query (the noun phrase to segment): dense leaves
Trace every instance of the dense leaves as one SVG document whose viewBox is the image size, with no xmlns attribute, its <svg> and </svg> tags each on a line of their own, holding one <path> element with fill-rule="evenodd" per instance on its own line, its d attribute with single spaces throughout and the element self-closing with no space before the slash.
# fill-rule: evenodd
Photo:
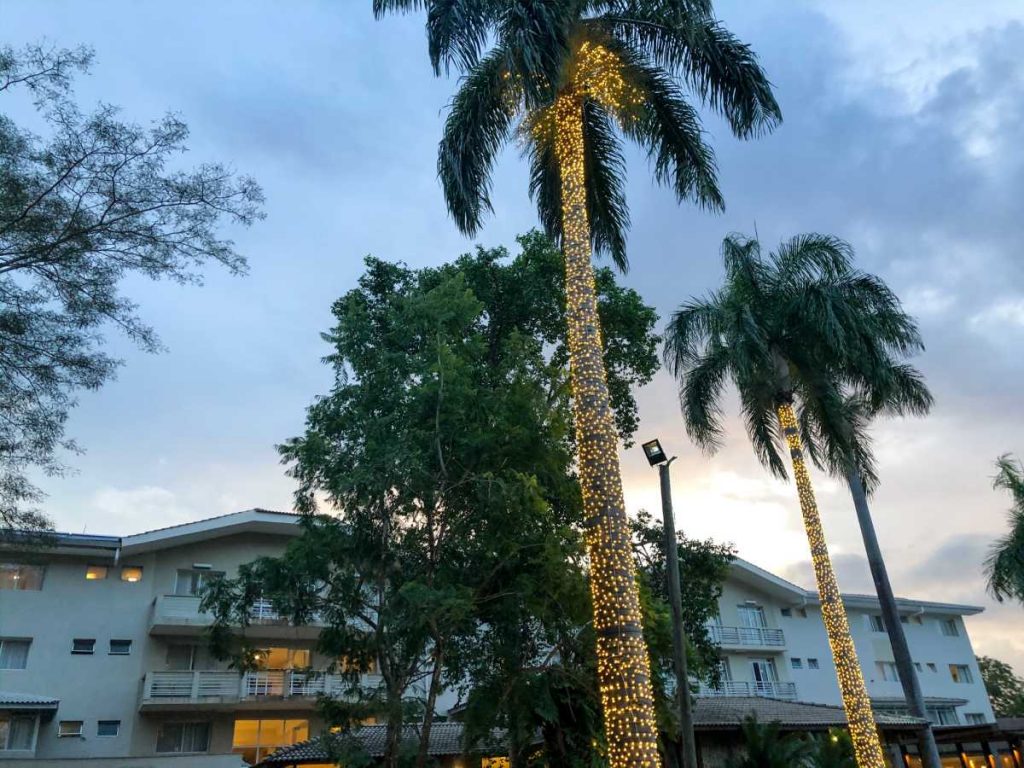
<svg viewBox="0 0 1024 768">
<path fill-rule="evenodd" d="M 977 660 L 983 681 L 995 714 L 1000 717 L 1024 717 L 1024 680 L 1015 674 L 1010 665 L 996 659 L 981 655 Z"/>
<path fill-rule="evenodd" d="M 217 582 L 205 599 L 217 618 L 214 637 L 220 651 L 245 664 L 244 628 L 252 602 L 262 595 L 298 625 L 318 618 L 328 626 L 318 639 L 321 653 L 344 660 L 354 687 L 343 697 L 323 703 L 328 721 L 344 727 L 373 714 L 393 727 L 388 761 L 398 762 L 397 729 L 406 717 L 423 724 L 422 745 L 426 744 L 438 693 L 445 687 L 461 690 L 471 740 L 483 740 L 496 723 L 509 728 L 517 754 L 524 758 L 539 727 L 555 748 L 593 751 L 596 699 L 577 696 L 592 686 L 592 637 L 587 636 L 589 601 L 580 536 L 581 500 L 573 468 L 560 255 L 548 239 L 534 232 L 519 239 L 522 252 L 513 259 L 502 249 L 476 251 L 440 268 L 416 270 L 370 258 L 358 286 L 334 303 L 335 327 L 328 335 L 336 385 L 308 410 L 305 434 L 282 445 L 281 454 L 299 485 L 296 504 L 305 514 L 302 534 L 281 558 L 263 559 L 240 570 L 239 578 Z M 629 439 L 637 423 L 632 384 L 647 382 L 656 369 L 655 313 L 605 271 L 598 277 L 607 361 L 623 437 Z M 356 671 L 371 665 L 381 672 L 379 689 L 359 689 Z M 585 721 L 586 747 L 565 729 Z"/>
<path fill-rule="evenodd" d="M 994 488 L 1010 492 L 1012 503 L 1008 515 L 1009 531 L 994 544 L 986 563 L 989 591 L 1000 601 L 1010 598 L 1024 603 L 1024 464 L 1006 454 L 997 459 L 997 474 L 994 480 Z"/>
<path fill-rule="evenodd" d="M 26 475 L 33 468 L 54 474 L 63 471 L 57 452 L 76 447 L 65 435 L 65 421 L 79 391 L 98 388 L 112 376 L 119 362 L 104 352 L 103 331 L 115 327 L 147 351 L 160 348 L 154 332 L 139 320 L 134 303 L 120 293 L 121 282 L 130 275 L 197 283 L 198 267 L 213 261 L 236 273 L 244 272 L 245 260 L 217 230 L 223 221 L 247 225 L 260 216 L 261 189 L 249 178 L 239 177 L 217 163 L 188 170 L 170 170 L 186 150 L 187 125 L 170 114 L 146 128 L 120 120 L 117 108 L 104 104 L 88 115 L 80 111 L 71 97 L 72 75 L 87 69 L 93 55 L 87 49 L 53 50 L 31 45 L 22 51 L 0 46 L 0 99 L 22 99 L 34 105 L 46 134 L 39 137 L 0 112 L 0 534 L 13 528 L 42 528 L 49 522 L 32 507 L 42 496 Z"/>
</svg>

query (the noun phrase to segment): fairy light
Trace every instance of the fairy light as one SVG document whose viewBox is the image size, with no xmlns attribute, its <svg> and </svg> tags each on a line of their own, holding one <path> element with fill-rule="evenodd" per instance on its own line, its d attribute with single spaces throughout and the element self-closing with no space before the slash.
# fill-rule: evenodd
<svg viewBox="0 0 1024 768">
<path fill-rule="evenodd" d="M 622 76 L 616 57 L 602 47 L 583 44 L 578 53 L 573 79 L 548 109 L 537 115 L 530 129 L 551 132 L 560 171 L 569 345 L 575 422 L 585 523 L 585 538 L 591 563 L 591 588 L 597 644 L 597 670 L 611 768 L 653 768 L 660 765 L 649 661 L 643 631 L 618 459 L 618 440 L 607 385 L 590 245 L 584 170 L 583 103 L 588 97 L 617 110 L 634 97 Z"/>
<path fill-rule="evenodd" d="M 812 486 L 803 457 L 803 450 L 792 402 L 784 401 L 777 404 L 777 415 L 790 452 L 800 505 L 809 542 L 821 603 L 822 616 L 836 669 L 840 689 L 858 768 L 885 768 L 885 763 L 875 721 L 854 644 L 851 637 L 845 609 L 832 566 Z"/>
</svg>

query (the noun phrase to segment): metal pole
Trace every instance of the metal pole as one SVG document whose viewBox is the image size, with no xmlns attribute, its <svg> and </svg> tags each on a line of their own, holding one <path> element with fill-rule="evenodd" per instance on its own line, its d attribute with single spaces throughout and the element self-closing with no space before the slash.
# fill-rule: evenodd
<svg viewBox="0 0 1024 768">
<path fill-rule="evenodd" d="M 680 743 L 683 760 L 683 768 L 698 768 L 686 656 L 687 643 L 682 614 L 680 577 L 675 526 L 672 506 L 669 467 L 675 457 L 658 466 L 662 504 L 668 587 L 673 623 L 673 644 L 677 694 L 679 699 L 680 719 Z"/>
</svg>

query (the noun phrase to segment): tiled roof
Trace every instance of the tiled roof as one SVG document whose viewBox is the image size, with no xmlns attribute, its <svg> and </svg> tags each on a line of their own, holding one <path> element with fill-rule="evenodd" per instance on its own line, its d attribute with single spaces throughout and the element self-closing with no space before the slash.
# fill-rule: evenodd
<svg viewBox="0 0 1024 768">
<path fill-rule="evenodd" d="M 0 708 L 7 708 L 23 706 L 33 708 L 51 708 L 55 709 L 59 704 L 59 700 L 49 697 L 26 694 L 4 691 L 0 691 Z"/>
<path fill-rule="evenodd" d="M 696 729 L 734 727 L 748 715 L 754 714 L 760 722 L 777 722 L 784 726 L 808 728 L 844 727 L 847 723 L 843 708 L 835 706 L 784 700 L 765 697 L 697 697 L 693 708 L 694 725 Z M 876 723 L 885 728 L 912 728 L 924 722 L 914 717 L 875 712 Z"/>
<path fill-rule="evenodd" d="M 324 739 L 335 737 L 327 736 L 312 739 L 279 749 L 261 762 L 259 766 L 277 766 L 305 762 L 324 762 L 328 756 Z M 434 723 L 431 728 L 430 741 L 427 754 L 434 757 L 462 755 L 463 727 L 462 723 Z M 372 757 L 380 757 L 385 753 L 386 725 L 368 725 L 353 731 L 348 735 L 358 738 L 364 750 Z M 414 742 L 419 739 L 420 727 L 408 725 L 403 728 L 402 740 L 408 742 Z M 503 753 L 506 749 L 504 742 L 504 732 L 494 731 L 492 743 L 496 752 Z"/>
</svg>

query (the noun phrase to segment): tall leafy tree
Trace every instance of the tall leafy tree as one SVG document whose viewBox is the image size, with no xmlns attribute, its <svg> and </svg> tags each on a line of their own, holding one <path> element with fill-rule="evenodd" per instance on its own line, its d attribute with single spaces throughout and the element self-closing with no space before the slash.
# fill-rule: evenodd
<svg viewBox="0 0 1024 768">
<path fill-rule="evenodd" d="M 437 694 L 468 677 L 482 689 L 505 692 L 519 702 L 543 683 L 562 692 L 568 676 L 558 669 L 542 676 L 552 648 L 569 648 L 589 609 L 580 536 L 582 510 L 572 461 L 564 328 L 563 283 L 557 279 L 560 254 L 546 238 L 536 232 L 521 239 L 523 253 L 511 261 L 504 250 L 480 251 L 443 267 L 417 271 L 371 258 L 357 288 L 335 302 L 336 328 L 326 337 L 333 347 L 334 388 L 309 409 L 305 433 L 282 446 L 282 454 L 298 484 L 297 507 L 306 512 L 305 531 L 282 558 L 263 560 L 241 570 L 238 579 L 217 582 L 206 603 L 216 612 L 218 638 L 244 662 L 245 648 L 236 648 L 252 600 L 262 594 L 295 623 L 308 623 L 316 613 L 327 626 L 318 639 L 323 653 L 352 660 L 356 670 L 370 659 L 381 673 L 382 687 L 326 702 L 325 714 L 336 725 L 353 724 L 371 709 L 389 725 L 388 765 L 398 763 L 400 726 L 409 714 L 421 725 L 418 764 L 425 765 Z M 657 366 L 654 312 L 604 270 L 598 276 L 609 341 L 608 366 L 619 393 L 627 437 L 636 411 L 627 381 L 647 382 Z M 494 710 L 523 746 L 537 724 L 500 696 Z M 407 708 L 415 683 L 425 690 L 413 713 Z M 485 698 L 477 697 L 476 722 L 486 719 Z M 335 514 L 315 514 L 324 502 Z M 561 723 L 547 712 L 543 724 Z"/>
<path fill-rule="evenodd" d="M 98 388 L 112 377 L 119 363 L 104 351 L 103 331 L 117 328 L 144 349 L 153 352 L 161 348 L 153 330 L 140 321 L 134 304 L 120 292 L 122 280 L 131 275 L 198 283 L 198 268 L 214 261 L 234 273 L 245 272 L 245 260 L 217 230 L 226 221 L 248 225 L 260 216 L 261 191 L 256 183 L 214 163 L 187 170 L 172 170 L 186 150 L 187 125 L 171 114 L 146 128 L 121 120 L 115 107 L 103 104 L 87 115 L 76 106 L 71 89 L 73 76 L 88 69 L 93 55 L 86 47 L 67 51 L 31 45 L 21 50 L 0 46 L 0 100 L 28 95 L 41 127 L 31 131 L 0 112 L 0 537 L 14 528 L 47 529 L 51 523 L 35 507 L 44 495 L 29 479 L 30 470 L 59 475 L 65 468 L 58 454 L 77 447 L 65 435 L 65 421 L 79 391 Z"/>
<path fill-rule="evenodd" d="M 1024 717 L 1024 679 L 1016 675 L 1012 667 L 1008 664 L 992 657 L 980 656 L 977 660 L 983 681 L 995 715 L 1002 717 Z"/>
<path fill-rule="evenodd" d="M 454 66 L 466 74 L 451 105 L 439 151 L 438 170 L 450 214 L 463 232 L 476 235 L 490 206 L 491 169 L 503 144 L 516 137 L 530 162 L 530 189 L 545 229 L 561 243 L 564 261 L 574 415 L 579 467 L 586 516 L 600 683 L 611 765 L 658 765 L 649 663 L 642 635 L 640 607 L 634 582 L 613 415 L 602 356 L 603 343 L 591 260 L 592 252 L 605 253 L 624 270 L 628 210 L 625 199 L 623 138 L 647 150 L 657 180 L 672 187 L 678 197 L 715 210 L 723 207 L 712 150 L 705 142 L 698 114 L 688 97 L 724 116 L 736 136 L 746 139 L 774 128 L 782 116 L 754 53 L 715 20 L 709 0 L 374 0 L 375 13 L 426 9 L 429 52 L 436 73 Z"/>
<path fill-rule="evenodd" d="M 989 591 L 1000 601 L 1010 598 L 1024 603 L 1024 466 L 1019 459 L 1015 459 L 1008 454 L 1003 454 L 996 462 L 997 472 L 993 484 L 996 489 L 1008 491 L 1013 502 L 1008 513 L 1009 532 L 994 543 L 985 565 Z"/>
<path fill-rule="evenodd" d="M 859 457 L 853 468 L 862 471 L 870 467 L 867 438 L 855 432 L 855 400 L 873 408 L 896 407 L 893 393 L 901 389 L 923 397 L 917 371 L 895 360 L 920 346 L 913 323 L 899 308 L 898 301 L 879 279 L 851 268 L 852 250 L 842 241 L 827 235 L 810 234 L 794 237 L 765 258 L 756 239 L 728 236 L 722 246 L 726 274 L 723 287 L 708 297 L 684 304 L 670 320 L 666 342 L 666 359 L 679 381 L 684 420 L 690 436 L 705 449 L 716 450 L 723 436 L 721 398 L 729 378 L 737 388 L 749 438 L 760 461 L 776 476 L 787 477 L 782 451 L 789 451 L 810 547 L 823 614 L 858 761 L 861 767 L 884 765 L 873 716 L 826 543 L 804 455 L 804 443 L 818 452 L 819 446 L 844 468 L 850 468 L 850 457 Z"/>
</svg>

